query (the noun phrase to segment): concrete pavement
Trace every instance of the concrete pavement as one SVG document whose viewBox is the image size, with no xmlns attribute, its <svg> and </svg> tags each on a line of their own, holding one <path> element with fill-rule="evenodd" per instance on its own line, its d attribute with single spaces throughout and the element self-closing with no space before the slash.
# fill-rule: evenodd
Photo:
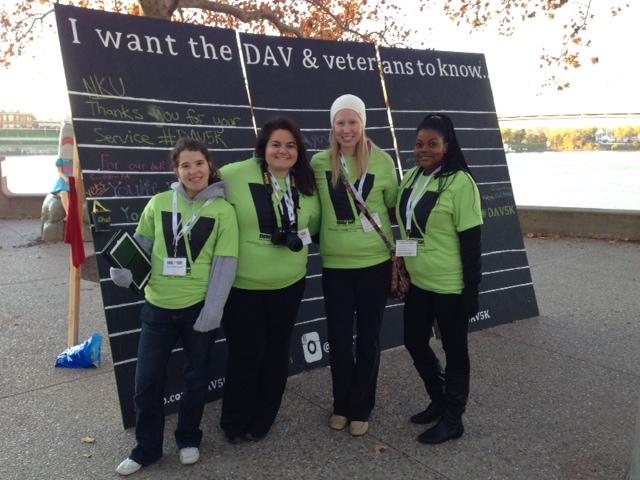
<svg viewBox="0 0 640 480">
<path fill-rule="evenodd" d="M 203 424 L 205 434 L 200 463 L 187 467 L 180 465 L 172 435 L 176 416 L 167 417 L 164 459 L 130 477 L 136 479 L 273 479 L 524 479 L 623 479 L 629 464 L 640 397 L 640 297 L 640 244 L 576 239 L 543 240 L 525 239 L 541 316 L 470 334 L 473 386 L 465 420 L 466 432 L 462 439 L 437 446 L 422 446 L 414 438 L 423 430 L 408 423 L 408 416 L 424 407 L 425 395 L 406 351 L 400 347 L 382 354 L 377 403 L 368 435 L 357 439 L 344 432 L 331 432 L 326 425 L 331 406 L 330 374 L 326 367 L 290 378 L 278 419 L 268 437 L 257 444 L 228 445 L 218 426 L 220 402 L 208 403 Z M 0 479 L 98 479 L 119 478 L 114 469 L 134 445 L 133 431 L 123 431 L 98 284 L 82 280 L 80 336 L 82 341 L 97 331 L 105 337 L 102 367 L 89 370 L 54 369 L 55 357 L 65 348 L 68 289 L 68 248 L 64 243 L 39 244 L 39 220 L 0 220 L 0 463 Z M 95 443 L 82 443 L 82 437 L 95 437 Z"/>
</svg>

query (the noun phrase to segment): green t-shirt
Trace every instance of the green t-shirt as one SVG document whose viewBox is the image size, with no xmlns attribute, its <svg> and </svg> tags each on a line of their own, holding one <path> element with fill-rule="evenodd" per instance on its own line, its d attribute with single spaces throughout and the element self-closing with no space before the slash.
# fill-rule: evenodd
<svg viewBox="0 0 640 480">
<path fill-rule="evenodd" d="M 249 290 L 273 290 L 285 288 L 295 283 L 306 275 L 308 247 L 304 246 L 299 252 L 294 252 L 284 245 L 274 245 L 271 241 L 271 235 L 276 227 L 282 225 L 276 192 L 269 193 L 263 182 L 260 165 L 255 158 L 226 165 L 219 171 L 228 187 L 228 200 L 235 209 L 238 220 L 239 232 L 239 252 L 237 272 L 234 287 Z M 320 208 L 316 193 L 310 196 L 300 194 L 297 218 L 299 231 L 308 228 L 311 235 L 317 234 L 319 226 Z M 281 188 L 286 192 L 286 185 L 282 181 Z"/>
<path fill-rule="evenodd" d="M 361 220 L 363 216 L 341 180 L 334 189 L 331 183 L 330 151 L 323 151 L 314 155 L 311 162 L 315 175 L 322 211 L 322 218 L 320 236 L 320 250 L 324 267 L 350 269 L 367 267 L 381 263 L 390 258 L 390 254 L 379 234 L 374 230 L 365 233 Z M 378 214 L 382 224 L 382 228 L 391 242 L 393 238 L 388 211 L 395 206 L 398 186 L 394 162 L 388 154 L 374 146 L 371 151 L 362 193 L 370 214 Z M 349 179 L 356 189 L 360 187 L 360 178 L 356 177 L 355 157 L 345 156 L 349 172 Z"/>
<path fill-rule="evenodd" d="M 439 179 L 434 177 L 429 183 L 426 190 L 421 196 L 414 210 L 412 218 L 411 238 L 418 240 L 417 257 L 405 257 L 405 263 L 411 278 L 411 283 L 424 290 L 445 294 L 460 294 L 463 288 L 463 278 L 458 233 L 482 224 L 481 206 L 478 188 L 470 175 L 463 171 L 459 171 L 446 179 L 446 188 L 438 194 Z M 418 188 L 424 179 L 420 167 L 415 167 L 407 172 L 400 186 L 396 214 L 402 239 L 407 239 L 406 223 L 406 205 L 415 181 L 419 181 Z"/>
<path fill-rule="evenodd" d="M 153 242 L 151 259 L 152 267 L 150 280 L 145 289 L 145 299 L 157 307 L 169 309 L 179 309 L 188 307 L 204 300 L 206 295 L 210 278 L 213 256 L 237 257 L 238 253 L 237 243 L 238 231 L 234 209 L 223 197 L 216 198 L 207 207 L 200 210 L 198 218 L 189 233 L 179 241 L 176 256 L 187 258 L 190 270 L 186 276 L 163 276 L 164 259 L 173 255 L 172 206 L 173 190 L 155 195 L 147 204 L 142 214 L 136 232 Z M 206 200 L 191 201 L 178 192 L 178 217 L 186 221 L 205 204 Z"/>
</svg>

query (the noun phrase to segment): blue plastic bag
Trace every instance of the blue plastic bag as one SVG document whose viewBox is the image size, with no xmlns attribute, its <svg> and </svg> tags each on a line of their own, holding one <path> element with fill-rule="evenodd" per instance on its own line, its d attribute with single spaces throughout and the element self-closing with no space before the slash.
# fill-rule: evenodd
<svg viewBox="0 0 640 480">
<path fill-rule="evenodd" d="M 99 366 L 101 361 L 101 346 L 103 338 L 100 334 L 95 334 L 81 344 L 68 348 L 59 355 L 56 360 L 55 367 L 78 368 L 93 368 Z"/>
</svg>

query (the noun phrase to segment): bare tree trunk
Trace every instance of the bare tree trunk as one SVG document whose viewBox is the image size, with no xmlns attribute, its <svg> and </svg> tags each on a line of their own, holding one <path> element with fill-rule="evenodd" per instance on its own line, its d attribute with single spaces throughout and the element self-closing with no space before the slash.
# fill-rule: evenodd
<svg viewBox="0 0 640 480">
<path fill-rule="evenodd" d="M 179 0 L 138 0 L 139 3 L 142 9 L 142 15 L 149 17 L 170 20 L 179 3 Z"/>
</svg>

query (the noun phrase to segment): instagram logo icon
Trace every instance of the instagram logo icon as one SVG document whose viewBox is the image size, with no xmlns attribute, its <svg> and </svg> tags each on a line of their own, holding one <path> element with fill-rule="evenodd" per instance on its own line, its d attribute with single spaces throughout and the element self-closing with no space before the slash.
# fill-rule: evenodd
<svg viewBox="0 0 640 480">
<path fill-rule="evenodd" d="M 312 363 L 318 361 L 322 359 L 322 349 L 319 336 L 317 332 L 308 332 L 310 333 L 303 334 L 301 338 L 303 351 L 305 360 L 308 363 Z"/>
</svg>

